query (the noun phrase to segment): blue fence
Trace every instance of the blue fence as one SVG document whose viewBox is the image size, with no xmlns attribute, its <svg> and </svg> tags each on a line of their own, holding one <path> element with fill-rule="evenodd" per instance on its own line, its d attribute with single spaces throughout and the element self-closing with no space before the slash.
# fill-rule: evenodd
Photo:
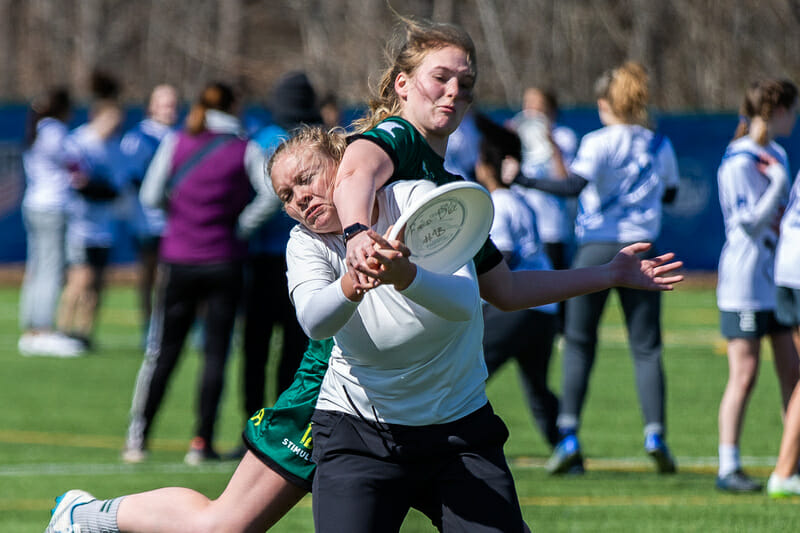
<svg viewBox="0 0 800 533">
<path fill-rule="evenodd" d="M 657 245 L 660 250 L 675 251 L 690 270 L 715 270 L 724 239 L 724 230 L 718 199 L 716 171 L 721 156 L 734 131 L 738 119 L 735 114 L 687 114 L 665 114 L 658 117 L 658 129 L 671 139 L 677 153 L 681 175 L 680 189 L 675 203 L 666 207 L 662 233 Z M 0 106 L 0 240 L 0 262 L 24 262 L 26 248 L 20 206 L 24 185 L 20 156 L 26 117 L 26 108 L 22 106 Z M 569 109 L 562 112 L 561 122 L 570 127 L 580 136 L 601 126 L 595 109 Z M 134 261 L 134 253 L 131 240 L 125 224 L 119 221 L 112 262 L 123 263 Z M 800 127 L 791 138 L 778 140 L 786 148 L 791 162 L 800 162 L 800 131 Z M 268 114 L 258 109 L 251 109 L 245 115 L 245 124 L 250 128 L 254 128 L 268 120 Z M 129 108 L 126 123 L 129 127 L 141 119 L 142 110 Z M 506 110 L 493 110 L 490 115 L 500 121 L 510 117 L 513 112 Z M 76 125 L 85 120 L 85 112 L 78 112 L 73 121 Z"/>
</svg>

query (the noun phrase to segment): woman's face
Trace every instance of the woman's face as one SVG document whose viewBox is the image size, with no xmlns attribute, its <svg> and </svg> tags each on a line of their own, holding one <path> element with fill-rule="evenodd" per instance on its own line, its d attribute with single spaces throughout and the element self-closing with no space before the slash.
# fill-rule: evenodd
<svg viewBox="0 0 800 533">
<path fill-rule="evenodd" d="M 338 233 L 342 231 L 337 212 L 332 200 L 332 186 L 337 166 L 332 160 L 315 152 L 311 149 L 302 147 L 294 147 L 279 154 L 273 163 L 271 175 L 272 184 L 288 215 L 315 233 Z"/>
<path fill-rule="evenodd" d="M 774 136 L 783 137 L 791 135 L 793 129 L 796 121 L 798 109 L 798 104 L 796 101 L 790 108 L 780 107 L 775 108 L 772 119 L 772 128 L 774 132 Z"/>
<path fill-rule="evenodd" d="M 401 116 L 413 124 L 429 141 L 430 137 L 446 139 L 458 126 L 472 101 L 475 80 L 472 67 L 465 51 L 455 46 L 446 47 L 428 52 L 413 74 L 400 73 L 395 81 L 395 90 L 404 103 Z"/>
</svg>

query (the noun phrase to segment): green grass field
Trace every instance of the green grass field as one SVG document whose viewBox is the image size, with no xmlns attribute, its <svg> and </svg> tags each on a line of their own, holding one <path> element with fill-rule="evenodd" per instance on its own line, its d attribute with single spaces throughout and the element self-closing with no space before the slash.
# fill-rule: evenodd
<svg viewBox="0 0 800 533">
<path fill-rule="evenodd" d="M 514 365 L 507 365 L 489 382 L 488 392 L 495 409 L 505 420 L 512 434 L 505 448 L 516 479 L 525 518 L 534 531 L 552 532 L 583 531 L 743 531 L 793 531 L 800 526 L 800 500 L 773 501 L 763 494 L 733 496 L 715 491 L 717 406 L 728 374 L 723 342 L 720 337 L 713 290 L 683 287 L 664 297 L 665 362 L 668 391 L 669 442 L 679 462 L 679 474 L 666 477 L 656 475 L 643 451 L 640 413 L 616 297 L 611 299 L 604 318 L 600 348 L 580 434 L 587 461 L 587 475 L 573 478 L 550 478 L 542 468 L 549 450 L 535 429 L 521 397 Z M 150 462 L 132 467 L 119 462 L 134 379 L 142 357 L 134 294 L 128 287 L 110 289 L 102 308 L 96 353 L 80 359 L 24 358 L 17 353 L 17 288 L 0 288 L 0 522 L 0 533 L 43 532 L 54 497 L 70 488 L 84 488 L 103 498 L 170 485 L 189 486 L 213 497 L 220 493 L 236 464 L 228 462 L 193 468 L 181 462 L 193 430 L 195 387 L 199 357 L 193 349 L 187 349 L 156 424 Z M 765 480 L 773 466 L 781 433 L 778 389 L 767 349 L 761 376 L 749 408 L 741 445 L 746 467 L 751 474 Z M 243 415 L 238 391 L 239 348 L 234 351 L 218 426 L 218 447 L 224 451 L 238 445 Z M 310 496 L 305 498 L 273 531 L 294 533 L 313 531 Z M 402 530 L 407 533 L 434 530 L 423 516 L 412 512 Z M 559 359 L 553 363 L 550 378 L 557 390 L 560 379 Z"/>
</svg>

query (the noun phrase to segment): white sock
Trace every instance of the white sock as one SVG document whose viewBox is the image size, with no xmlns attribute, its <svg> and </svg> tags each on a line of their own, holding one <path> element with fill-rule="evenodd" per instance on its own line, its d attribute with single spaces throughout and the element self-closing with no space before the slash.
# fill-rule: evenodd
<svg viewBox="0 0 800 533">
<path fill-rule="evenodd" d="M 718 473 L 719 477 L 723 477 L 741 468 L 738 445 L 726 444 L 720 444 L 718 449 L 719 457 L 719 469 Z"/>
<path fill-rule="evenodd" d="M 73 517 L 74 523 L 79 524 L 81 533 L 119 533 L 117 522 L 117 510 L 122 499 L 121 497 L 110 500 L 95 500 L 83 505 L 76 506 L 73 512 Z"/>
</svg>

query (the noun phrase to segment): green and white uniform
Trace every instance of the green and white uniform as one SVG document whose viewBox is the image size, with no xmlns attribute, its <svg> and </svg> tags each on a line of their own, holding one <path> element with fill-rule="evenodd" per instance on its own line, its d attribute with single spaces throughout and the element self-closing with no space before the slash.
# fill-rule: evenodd
<svg viewBox="0 0 800 533">
<path fill-rule="evenodd" d="M 311 340 L 291 387 L 282 393 L 273 407 L 259 410 L 248 422 L 243 435 L 245 443 L 262 461 L 291 482 L 310 491 L 315 467 L 311 459 L 312 446 L 310 424 L 323 378 L 327 368 L 333 344 L 332 338 L 320 341 Z M 371 130 L 355 136 L 351 140 L 364 139 L 375 143 L 389 155 L 394 164 L 394 171 L 388 183 L 408 179 L 427 179 L 440 185 L 464 179 L 444 169 L 444 159 L 435 152 L 417 130 L 407 121 L 398 117 L 391 117 L 384 120 Z M 486 242 L 474 258 L 477 275 L 487 272 L 502 262 L 502 255 L 488 238 Z"/>
</svg>

